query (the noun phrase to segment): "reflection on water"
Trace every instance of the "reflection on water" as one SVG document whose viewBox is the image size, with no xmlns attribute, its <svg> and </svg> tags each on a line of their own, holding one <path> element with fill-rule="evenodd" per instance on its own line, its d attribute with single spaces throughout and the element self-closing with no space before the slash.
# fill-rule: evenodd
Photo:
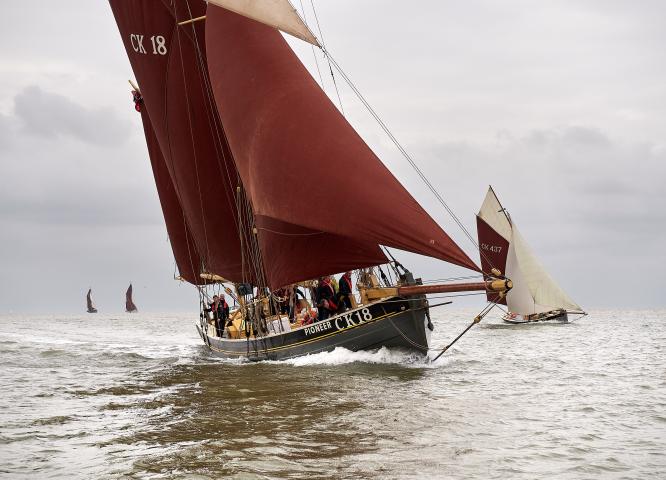
<svg viewBox="0 0 666 480">
<path fill-rule="evenodd" d="M 413 354 L 388 350 L 354 353 L 342 350 L 283 362 L 247 363 L 214 359 L 200 343 L 191 322 L 184 317 L 164 316 L 38 318 L 0 317 L 0 475 L 45 477 L 214 478 L 522 478 L 653 477 L 666 468 L 666 382 L 664 375 L 666 345 L 665 312 L 601 312 L 573 325 L 504 326 L 497 318 L 472 330 L 453 350 L 433 364 Z M 467 325 L 472 312 L 440 312 L 434 344 L 443 345 Z"/>
</svg>

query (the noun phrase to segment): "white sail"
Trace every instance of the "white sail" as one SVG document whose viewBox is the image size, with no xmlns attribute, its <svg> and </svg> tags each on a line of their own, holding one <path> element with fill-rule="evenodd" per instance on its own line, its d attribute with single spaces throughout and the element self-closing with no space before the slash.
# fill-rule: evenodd
<svg viewBox="0 0 666 480">
<path fill-rule="evenodd" d="M 506 276 L 512 280 L 513 288 L 507 294 L 506 300 L 507 306 L 510 312 L 525 315 L 536 313 L 534 306 L 534 300 L 528 288 L 517 258 L 515 248 L 515 244 L 511 241 L 508 251 L 506 269 Z"/>
<path fill-rule="evenodd" d="M 571 311 L 582 311 L 582 308 L 578 305 L 566 294 L 546 271 L 531 250 L 516 227 L 515 222 L 512 227 L 510 244 L 507 261 L 507 277 L 513 280 L 514 286 L 507 296 L 507 305 L 511 312 L 524 315 L 538 313 L 542 313 L 558 309 L 565 309 Z"/>
<path fill-rule="evenodd" d="M 208 0 L 209 3 L 222 7 L 277 29 L 312 44 L 316 46 L 320 46 L 319 42 L 310 30 L 306 25 L 288 0 Z"/>
<path fill-rule="evenodd" d="M 509 241 L 511 237 L 511 224 L 491 186 L 488 191 L 480 210 L 478 216 L 507 241 Z"/>
</svg>

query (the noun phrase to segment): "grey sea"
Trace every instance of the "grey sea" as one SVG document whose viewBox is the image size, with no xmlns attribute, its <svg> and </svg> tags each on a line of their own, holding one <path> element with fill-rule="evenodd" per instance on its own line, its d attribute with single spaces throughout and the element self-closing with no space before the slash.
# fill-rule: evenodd
<svg viewBox="0 0 666 480">
<path fill-rule="evenodd" d="M 0 478 L 198 478 L 289 479 L 350 478 L 616 479 L 666 478 L 666 311 L 598 311 L 572 324 L 510 326 L 493 316 L 474 328 L 435 364 L 401 351 L 353 352 L 341 350 L 281 363 L 228 362 L 211 357 L 198 339 L 193 318 L 186 315 L 105 315 L 36 317 L 0 316 Z M 438 309 L 434 345 L 444 345 L 467 325 L 475 311 Z"/>
</svg>

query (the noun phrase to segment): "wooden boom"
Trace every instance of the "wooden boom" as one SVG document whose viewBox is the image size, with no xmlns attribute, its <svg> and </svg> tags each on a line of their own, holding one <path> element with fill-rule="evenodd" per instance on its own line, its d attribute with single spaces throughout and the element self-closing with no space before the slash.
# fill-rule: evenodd
<svg viewBox="0 0 666 480">
<path fill-rule="evenodd" d="M 459 283 L 432 285 L 416 285 L 380 288 L 370 288 L 366 289 L 367 298 L 370 300 L 396 296 L 404 296 L 421 295 L 441 293 L 449 293 L 479 291 L 489 291 L 504 294 L 513 287 L 511 280 L 505 279 L 497 279 L 491 281 L 467 283 Z"/>
</svg>

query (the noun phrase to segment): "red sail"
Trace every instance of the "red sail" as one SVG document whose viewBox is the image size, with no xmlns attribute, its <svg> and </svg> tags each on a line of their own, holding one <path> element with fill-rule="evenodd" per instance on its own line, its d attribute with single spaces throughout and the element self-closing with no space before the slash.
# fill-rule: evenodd
<svg viewBox="0 0 666 480">
<path fill-rule="evenodd" d="M 318 232 L 296 225 L 291 225 L 261 216 L 257 221 L 259 243 L 266 272 L 268 285 L 272 288 L 277 288 L 304 280 L 360 268 L 382 264 L 389 262 L 378 245 L 365 244 L 352 239 L 324 232 Z"/>
<path fill-rule="evenodd" d="M 316 83 L 279 33 L 274 29 L 221 8 L 209 5 L 206 20 L 206 42 L 209 72 L 216 101 L 238 169 L 253 206 L 256 220 L 261 236 L 262 224 L 277 221 L 310 229 L 314 232 L 326 232 L 368 245 L 385 245 L 434 257 L 475 270 L 477 266 L 443 231 L 379 160 L 348 123 Z M 293 269 L 299 268 L 296 256 L 292 259 Z"/>
<path fill-rule="evenodd" d="M 131 313 L 139 311 L 133 301 L 132 296 L 133 289 L 132 288 L 132 284 L 130 284 L 126 292 L 126 312 Z"/>
<path fill-rule="evenodd" d="M 202 263 L 188 227 L 161 150 L 146 110 L 142 109 L 141 114 L 151 165 L 164 218 L 170 242 L 180 277 L 189 282 L 196 285 L 204 283 L 200 277 Z"/>
<path fill-rule="evenodd" d="M 169 2 L 158 0 L 109 0 L 136 77 L 139 83 L 149 117 L 189 228 L 205 269 L 234 281 L 252 280 L 248 271 L 243 272 L 235 194 L 239 179 L 209 90 L 203 48 L 198 48 L 198 42 L 204 39 L 204 22 L 196 22 L 180 28 L 176 23 L 205 13 L 205 2 L 201 0 L 177 0 Z"/>
<path fill-rule="evenodd" d="M 482 270 L 485 274 L 489 274 L 493 268 L 499 269 L 502 274 L 506 274 L 506 264 L 509 247 L 509 242 L 489 225 L 481 218 L 477 215 L 477 232 L 481 258 L 481 262 Z M 498 293 L 488 292 L 487 295 L 488 300 L 494 302 L 506 305 L 506 300 L 503 298 L 498 301 Z"/>
</svg>

